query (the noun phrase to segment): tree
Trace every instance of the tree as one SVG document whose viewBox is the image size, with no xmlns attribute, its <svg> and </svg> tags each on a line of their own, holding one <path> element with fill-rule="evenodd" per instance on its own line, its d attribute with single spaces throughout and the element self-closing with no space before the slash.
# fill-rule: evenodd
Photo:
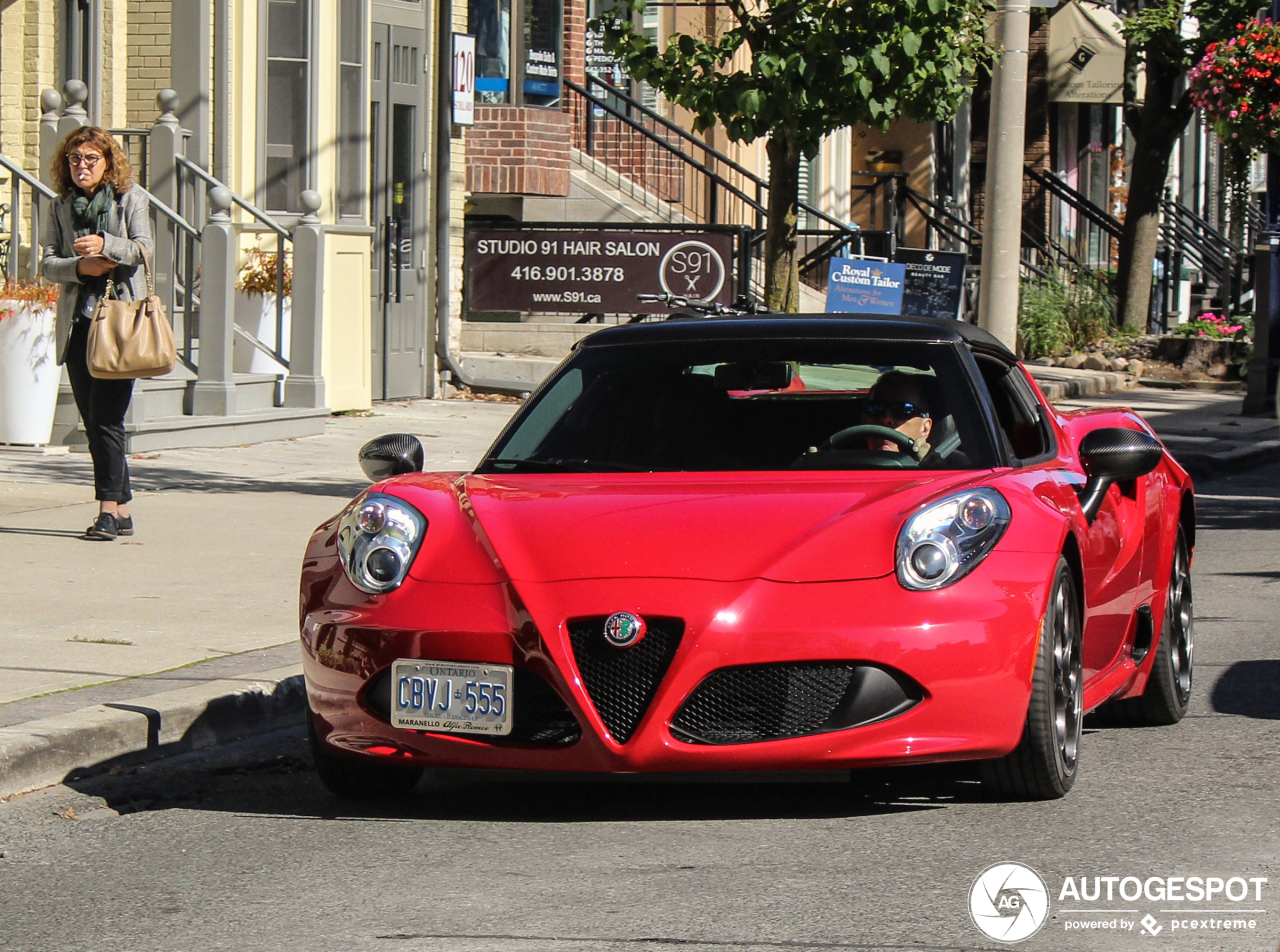
<svg viewBox="0 0 1280 952">
<path fill-rule="evenodd" d="M 1185 129 L 1194 111 L 1185 73 L 1202 58 L 1209 43 L 1222 41 L 1252 18 L 1256 0 L 1154 0 L 1129 13 L 1125 20 L 1126 53 L 1123 116 L 1135 143 L 1130 167 L 1141 172 L 1131 176 L 1125 218 L 1119 245 L 1116 287 L 1119 325 L 1146 329 L 1150 304 L 1151 278 L 1159 237 L 1159 213 L 1174 145 Z M 1138 75 L 1145 66 L 1145 98 L 1138 102 Z"/>
<path fill-rule="evenodd" d="M 661 52 L 625 15 L 600 17 L 606 50 L 623 61 L 628 71 L 695 115 L 695 130 L 701 132 L 720 122 L 731 140 L 746 143 L 768 136 L 769 182 L 765 252 L 765 305 L 778 310 L 798 310 L 796 230 L 800 161 L 816 154 L 822 138 L 837 129 L 858 124 L 885 129 L 896 119 L 945 120 L 953 116 L 972 78 L 987 60 L 984 32 L 985 0 L 779 0 L 764 7 L 756 0 L 726 0 L 732 15 L 729 30 L 714 36 L 673 35 Z M 627 0 L 626 9 L 634 13 L 644 9 L 644 0 Z M 744 48 L 748 57 L 739 69 L 730 65 Z"/>
</svg>

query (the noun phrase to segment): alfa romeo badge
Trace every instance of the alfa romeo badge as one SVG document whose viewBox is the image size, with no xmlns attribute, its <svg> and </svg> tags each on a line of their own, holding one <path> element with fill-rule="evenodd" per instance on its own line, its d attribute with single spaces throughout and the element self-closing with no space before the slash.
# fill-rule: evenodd
<svg viewBox="0 0 1280 952">
<path fill-rule="evenodd" d="M 611 645 L 618 648 L 628 648 L 640 642 L 644 637 L 646 630 L 645 622 L 638 616 L 629 612 L 617 612 L 608 617 L 604 624 L 603 632 L 606 641 Z"/>
</svg>

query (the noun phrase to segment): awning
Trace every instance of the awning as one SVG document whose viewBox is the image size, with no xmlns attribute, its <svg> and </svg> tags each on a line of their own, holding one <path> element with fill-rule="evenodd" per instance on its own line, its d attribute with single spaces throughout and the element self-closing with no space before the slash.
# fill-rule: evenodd
<svg viewBox="0 0 1280 952">
<path fill-rule="evenodd" d="M 1048 54 L 1049 101 L 1120 104 L 1123 100 L 1125 41 L 1121 31 L 1122 20 L 1107 7 L 1073 0 L 1062 7 L 1050 18 Z M 1144 88 L 1143 77 L 1139 76 L 1139 99 Z"/>
</svg>

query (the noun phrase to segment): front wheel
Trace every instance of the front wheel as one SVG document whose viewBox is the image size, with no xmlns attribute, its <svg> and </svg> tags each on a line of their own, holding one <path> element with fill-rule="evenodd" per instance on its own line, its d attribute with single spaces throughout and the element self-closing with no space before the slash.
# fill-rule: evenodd
<svg viewBox="0 0 1280 952">
<path fill-rule="evenodd" d="M 330 792 L 344 800 L 357 801 L 405 796 L 416 786 L 423 773 L 423 768 L 340 756 L 331 753 L 319 738 L 314 723 L 314 715 L 308 706 L 306 713 L 309 747 L 320 781 Z"/>
<path fill-rule="evenodd" d="M 1083 713 L 1082 620 L 1076 582 L 1067 561 L 1060 557 L 1042 626 L 1027 718 L 1020 744 L 1006 757 L 981 764 L 983 784 L 1002 798 L 1026 800 L 1058 799 L 1072 788 L 1077 774 Z"/>
</svg>

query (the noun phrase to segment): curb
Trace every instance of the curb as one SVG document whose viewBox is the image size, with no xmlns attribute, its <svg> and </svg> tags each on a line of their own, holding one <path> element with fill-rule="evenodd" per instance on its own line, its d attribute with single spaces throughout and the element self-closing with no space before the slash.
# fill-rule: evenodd
<svg viewBox="0 0 1280 952">
<path fill-rule="evenodd" d="M 252 736 L 299 725 L 305 705 L 305 689 L 299 664 L 245 678 L 221 680 L 123 702 L 114 702 L 0 729 L 0 799 L 9 797 L 128 764 L 135 764 L 228 743 Z"/>
<path fill-rule="evenodd" d="M 1137 386 L 1138 379 L 1128 374 L 1116 372 L 1092 372 L 1068 371 L 1064 373 L 1062 368 L 1052 368 L 1031 364 L 1025 365 L 1047 400 L 1054 401 L 1099 395 L 1119 390 L 1131 389 Z"/>
<path fill-rule="evenodd" d="M 1236 474 L 1248 469 L 1280 461 L 1280 441 L 1268 440 L 1217 453 L 1177 452 L 1175 457 L 1180 465 L 1198 482 L 1221 476 Z"/>
</svg>

